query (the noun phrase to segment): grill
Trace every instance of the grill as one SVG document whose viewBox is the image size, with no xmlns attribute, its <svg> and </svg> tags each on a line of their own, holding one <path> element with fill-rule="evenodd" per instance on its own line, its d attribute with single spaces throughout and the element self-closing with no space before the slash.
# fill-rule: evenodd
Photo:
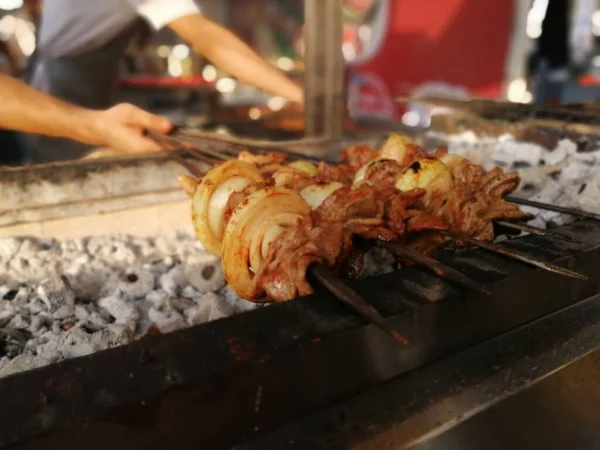
<svg viewBox="0 0 600 450">
<path fill-rule="evenodd" d="M 131 344 L 0 379 L 0 395 L 4 402 L 0 414 L 0 445 L 15 449 L 64 447 L 64 443 L 91 449 L 105 447 L 104 436 L 111 436 L 115 448 L 151 448 L 183 446 L 226 448 L 282 426 L 361 391 L 446 358 L 600 293 L 600 276 L 595 269 L 600 261 L 600 233 L 596 215 L 553 229 L 496 244 L 504 253 L 526 255 L 529 262 L 507 257 L 487 249 L 443 250 L 436 258 L 443 266 L 432 267 L 429 261 L 388 274 L 347 284 L 383 316 L 387 324 L 407 338 L 409 345 L 401 346 L 335 299 L 348 295 L 334 295 L 313 279 L 315 295 L 263 308 L 165 335 L 149 336 Z M 213 140 L 202 137 L 203 160 L 229 154 L 249 142 Z M 490 295 L 449 278 L 436 275 L 436 267 L 445 274 L 457 272 L 482 286 Z M 565 277 L 531 265 L 532 260 L 548 263 L 569 271 Z M 178 159 L 190 168 L 189 160 Z M 168 189 L 158 189 L 167 196 Z"/>
</svg>

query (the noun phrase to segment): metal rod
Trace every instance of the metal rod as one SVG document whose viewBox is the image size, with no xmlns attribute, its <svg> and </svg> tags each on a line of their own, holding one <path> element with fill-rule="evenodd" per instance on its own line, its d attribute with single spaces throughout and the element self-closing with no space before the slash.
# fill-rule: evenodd
<svg viewBox="0 0 600 450">
<path fill-rule="evenodd" d="M 174 151 L 168 152 L 168 155 L 174 160 L 184 167 L 193 175 L 197 177 L 203 176 L 205 174 L 201 170 L 186 159 L 176 150 Z"/>
<path fill-rule="evenodd" d="M 360 315 L 364 319 L 374 324 L 400 344 L 407 345 L 409 341 L 395 330 L 377 310 L 367 302 L 357 293 L 340 280 L 325 266 L 320 264 L 310 266 L 309 270 L 319 283 L 340 301 Z"/>
<path fill-rule="evenodd" d="M 305 10 L 306 48 L 305 62 L 306 66 L 304 77 L 306 124 L 306 133 L 310 136 L 341 136 L 343 131 L 343 97 L 344 63 L 342 50 L 343 16 L 342 4 L 341 0 L 305 0 L 304 5 Z"/>
<path fill-rule="evenodd" d="M 189 137 L 200 138 L 204 140 L 210 140 L 248 147 L 256 148 L 261 147 L 267 149 L 273 149 L 291 147 L 337 143 L 346 139 L 344 136 L 327 136 L 278 141 L 250 139 L 224 135 L 215 133 L 189 129 L 179 129 L 176 134 L 183 134 Z M 381 138 L 385 138 L 389 133 L 376 132 L 378 133 L 366 133 L 362 135 L 362 139 Z"/>
<path fill-rule="evenodd" d="M 318 163 L 323 162 L 331 164 L 335 164 L 335 162 L 326 160 L 325 159 L 314 156 L 296 152 L 284 148 L 278 149 L 272 149 L 272 150 L 256 148 L 252 148 L 252 152 L 253 151 L 259 154 L 267 154 L 273 152 L 277 152 L 284 153 L 293 160 L 306 160 L 316 162 Z M 222 150 L 223 153 L 237 157 L 241 151 L 229 148 L 226 148 Z M 243 149 L 247 150 L 249 146 L 245 146 Z"/>
<path fill-rule="evenodd" d="M 595 213 L 581 210 L 577 208 L 572 208 L 540 202 L 522 198 L 510 196 L 506 196 L 504 199 L 512 203 L 523 205 L 545 210 L 553 211 L 561 213 L 568 214 L 576 217 L 592 219 L 596 220 L 600 220 L 600 214 Z"/>
<path fill-rule="evenodd" d="M 559 234 L 551 231 L 549 231 L 536 227 L 518 222 L 498 221 L 497 220 L 496 224 L 504 227 L 520 231 L 539 236 L 550 237 L 572 242 L 574 241 L 578 241 L 576 238 Z"/>
<path fill-rule="evenodd" d="M 402 244 L 391 242 L 378 241 L 378 245 L 390 251 L 394 256 L 407 259 L 417 264 L 427 268 L 437 275 L 441 277 L 452 281 L 467 288 L 484 293 L 489 295 L 489 291 L 485 287 L 458 271 L 434 259 L 405 248 Z"/>
<path fill-rule="evenodd" d="M 190 154 L 201 159 L 204 157 L 208 156 L 218 161 L 226 161 L 232 159 L 232 158 L 219 152 L 210 149 L 202 148 L 190 148 L 186 147 L 185 150 Z"/>
<path fill-rule="evenodd" d="M 480 241 L 469 236 L 447 231 L 438 231 L 438 233 L 457 241 L 462 241 L 474 246 L 477 246 L 496 253 L 518 260 L 543 269 L 552 272 L 580 280 L 586 280 L 589 278 L 582 274 L 561 267 L 549 262 L 541 260 L 537 258 L 517 251 L 506 249 L 484 241 Z"/>
<path fill-rule="evenodd" d="M 267 154 L 274 151 L 284 153 L 294 159 L 309 160 L 315 162 L 321 162 L 321 161 L 332 164 L 336 162 L 326 160 L 318 157 L 297 152 L 284 148 L 275 148 L 269 149 L 252 147 L 252 151 L 261 154 Z M 230 155 L 233 157 L 237 157 L 241 151 L 231 147 L 229 148 L 224 148 L 218 151 L 225 154 Z M 185 138 L 186 140 L 193 141 L 195 145 L 199 147 L 207 142 L 203 142 L 203 138 L 193 137 Z M 247 150 L 250 146 L 247 145 L 243 146 L 239 146 L 236 144 L 229 144 Z"/>
</svg>

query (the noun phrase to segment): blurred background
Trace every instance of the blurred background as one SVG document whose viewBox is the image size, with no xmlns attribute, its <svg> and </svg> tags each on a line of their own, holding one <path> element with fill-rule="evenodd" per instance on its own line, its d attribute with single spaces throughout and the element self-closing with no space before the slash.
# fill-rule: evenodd
<svg viewBox="0 0 600 450">
<path fill-rule="evenodd" d="M 521 0 L 488 2 L 479 0 L 430 0 L 424 3 L 405 0 L 344 0 L 344 26 L 342 51 L 346 62 L 346 99 L 349 118 L 354 121 L 373 120 L 397 121 L 407 126 L 427 126 L 435 109 L 421 104 L 403 106 L 392 101 L 397 96 L 430 95 L 458 98 L 479 97 L 526 103 L 546 103 L 595 101 L 599 99 L 600 57 L 600 3 L 596 0 Z M 148 28 L 132 44 L 122 68 L 121 99 L 169 116 L 176 122 L 190 126 L 266 135 L 273 137 L 298 135 L 303 129 L 299 111 L 290 111 L 282 98 L 271 97 L 222 73 L 168 31 L 153 34 Z M 302 81 L 304 48 L 303 41 L 304 4 L 302 0 L 198 0 L 204 14 L 224 24 L 240 36 L 270 62 Z M 43 0 L 0 0 L 0 70 L 17 77 L 27 77 L 29 64 L 36 56 L 36 36 Z M 276 121 L 268 114 L 281 112 Z"/>
</svg>

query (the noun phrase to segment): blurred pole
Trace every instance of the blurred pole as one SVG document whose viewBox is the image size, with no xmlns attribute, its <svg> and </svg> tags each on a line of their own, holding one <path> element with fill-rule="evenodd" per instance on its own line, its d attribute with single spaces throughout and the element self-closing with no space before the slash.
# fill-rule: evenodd
<svg viewBox="0 0 600 450">
<path fill-rule="evenodd" d="M 342 0 L 305 0 L 305 9 L 306 69 L 304 77 L 305 95 L 306 131 L 307 136 L 318 136 L 337 137 L 343 134 L 343 122 L 344 60 L 342 50 L 343 17 L 342 8 Z"/>
</svg>

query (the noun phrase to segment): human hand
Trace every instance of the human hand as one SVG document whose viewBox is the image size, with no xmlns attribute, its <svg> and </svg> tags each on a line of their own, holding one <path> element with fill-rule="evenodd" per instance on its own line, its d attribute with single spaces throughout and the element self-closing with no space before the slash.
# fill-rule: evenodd
<svg viewBox="0 0 600 450">
<path fill-rule="evenodd" d="M 149 130 L 166 135 L 173 127 L 173 124 L 166 118 L 151 114 L 130 104 L 119 104 L 107 110 L 93 112 L 90 117 L 91 127 L 91 136 L 90 143 L 101 146 L 111 147 L 120 152 L 129 154 L 153 152 L 164 150 L 156 142 L 149 138 L 144 136 L 144 130 Z"/>
</svg>

